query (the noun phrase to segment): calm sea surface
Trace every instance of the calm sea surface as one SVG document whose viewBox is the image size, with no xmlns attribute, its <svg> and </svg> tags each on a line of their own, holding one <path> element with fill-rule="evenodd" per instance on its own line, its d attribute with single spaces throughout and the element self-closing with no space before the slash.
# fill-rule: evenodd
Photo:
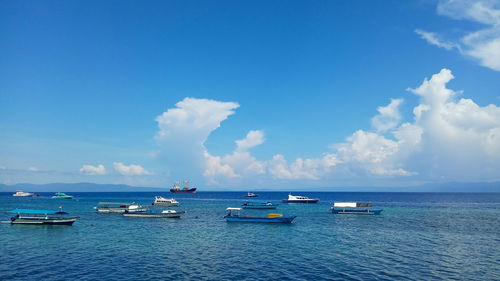
<svg viewBox="0 0 500 281">
<path fill-rule="evenodd" d="M 289 225 L 226 223 L 222 218 L 226 207 L 238 207 L 244 201 L 243 192 L 202 192 L 192 195 L 174 195 L 181 205 L 175 209 L 188 211 L 181 219 L 161 219 L 125 218 L 120 215 L 96 213 L 93 207 L 100 201 L 129 201 L 150 205 L 155 195 L 172 196 L 168 193 L 73 193 L 75 200 L 50 200 L 51 194 L 43 194 L 38 198 L 15 198 L 9 193 L 0 193 L 0 220 L 8 220 L 10 216 L 6 211 L 17 208 L 56 209 L 61 203 L 65 211 L 81 217 L 73 226 L 29 226 L 0 224 L 0 279 L 7 280 L 276 280 L 500 280 L 500 193 L 391 193 L 297 192 L 297 194 L 321 199 L 317 205 L 281 204 L 274 212 L 297 216 L 296 223 Z M 334 215 L 328 212 L 332 201 L 368 201 L 385 210 L 378 216 Z M 259 199 L 276 202 L 287 197 L 286 192 L 259 192 Z M 246 214 L 268 214 L 267 210 L 253 210 Z"/>
</svg>

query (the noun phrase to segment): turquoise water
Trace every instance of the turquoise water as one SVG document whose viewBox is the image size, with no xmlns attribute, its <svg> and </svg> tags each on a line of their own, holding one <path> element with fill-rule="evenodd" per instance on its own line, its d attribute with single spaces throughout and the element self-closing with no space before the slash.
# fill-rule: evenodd
<svg viewBox="0 0 500 281">
<path fill-rule="evenodd" d="M 174 195 L 181 205 L 175 209 L 188 211 L 181 219 L 159 219 L 125 218 L 120 215 L 96 213 L 93 207 L 100 201 L 132 201 L 150 205 L 155 195 L 172 196 L 168 193 L 73 193 L 75 200 L 50 200 L 51 194 L 44 194 L 39 198 L 15 198 L 9 193 L 0 193 L 0 218 L 7 221 L 10 215 L 4 212 L 16 208 L 56 209 L 61 203 L 65 211 L 81 217 L 73 226 L 29 226 L 0 224 L 0 280 L 116 280 L 120 279 L 137 280 L 346 280 L 500 280 L 500 193 L 318 193 L 296 192 L 298 194 L 322 199 L 318 204 L 280 204 L 277 210 L 248 210 L 246 214 L 266 214 L 270 212 L 297 216 L 296 223 L 289 225 L 226 223 L 222 218 L 226 207 L 238 207 L 243 201 L 244 192 L 201 192 L 193 195 Z M 378 216 L 334 215 L 328 212 L 332 201 L 368 201 L 385 210 Z M 259 192 L 259 199 L 276 202 L 288 196 L 283 192 Z"/>
</svg>

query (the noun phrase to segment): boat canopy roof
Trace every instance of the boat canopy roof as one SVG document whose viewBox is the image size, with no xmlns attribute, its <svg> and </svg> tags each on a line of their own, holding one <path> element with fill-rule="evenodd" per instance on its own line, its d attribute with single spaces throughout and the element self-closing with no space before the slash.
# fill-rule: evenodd
<svg viewBox="0 0 500 281">
<path fill-rule="evenodd" d="M 254 203 L 260 203 L 264 204 L 266 203 L 270 203 L 269 201 L 261 200 L 248 200 L 245 202 Z"/>
<path fill-rule="evenodd" d="M 226 210 L 227 211 L 240 211 L 243 209 L 239 208 L 228 207 Z"/>
<path fill-rule="evenodd" d="M 372 207 L 372 203 L 366 202 L 334 202 L 334 207 L 345 208 L 349 208 L 366 207 Z"/>
<path fill-rule="evenodd" d="M 55 214 L 59 212 L 60 211 L 48 210 L 43 210 L 25 209 L 15 209 L 10 211 L 9 212 L 9 213 L 13 213 L 32 214 Z"/>
<path fill-rule="evenodd" d="M 99 202 L 98 205 L 131 205 L 135 204 L 134 202 L 130 203 L 114 202 Z"/>
</svg>

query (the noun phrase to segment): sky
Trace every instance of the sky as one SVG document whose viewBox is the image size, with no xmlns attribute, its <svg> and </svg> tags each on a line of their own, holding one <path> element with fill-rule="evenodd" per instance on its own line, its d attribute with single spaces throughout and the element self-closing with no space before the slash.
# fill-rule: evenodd
<svg viewBox="0 0 500 281">
<path fill-rule="evenodd" d="M 85 182 L 157 187 L 169 187 L 176 181 L 189 180 L 192 185 L 210 190 L 229 190 L 306 188 L 312 190 L 333 187 L 397 187 L 404 191 L 405 187 L 453 182 L 500 182 L 500 11 L 500 1 L 92 1 L 0 1 L 0 184 L 24 183 Z"/>
</svg>

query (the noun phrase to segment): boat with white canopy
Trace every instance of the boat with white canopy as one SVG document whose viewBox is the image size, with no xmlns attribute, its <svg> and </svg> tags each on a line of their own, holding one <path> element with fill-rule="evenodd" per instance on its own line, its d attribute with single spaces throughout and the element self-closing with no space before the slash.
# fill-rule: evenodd
<svg viewBox="0 0 500 281">
<path fill-rule="evenodd" d="M 173 198 L 168 199 L 161 196 L 155 196 L 155 199 L 152 205 L 159 206 L 178 206 L 179 204 L 180 203 Z"/>
<path fill-rule="evenodd" d="M 99 201 L 98 206 L 94 207 L 99 213 L 123 213 L 127 211 L 130 212 L 146 212 L 148 207 L 139 205 L 134 202 L 130 203 L 114 202 L 100 202 Z"/>
<path fill-rule="evenodd" d="M 382 213 L 382 209 L 371 209 L 372 207 L 372 203 L 368 202 L 334 202 L 334 205 L 329 209 L 335 214 L 349 214 L 370 215 L 374 215 Z"/>
</svg>

